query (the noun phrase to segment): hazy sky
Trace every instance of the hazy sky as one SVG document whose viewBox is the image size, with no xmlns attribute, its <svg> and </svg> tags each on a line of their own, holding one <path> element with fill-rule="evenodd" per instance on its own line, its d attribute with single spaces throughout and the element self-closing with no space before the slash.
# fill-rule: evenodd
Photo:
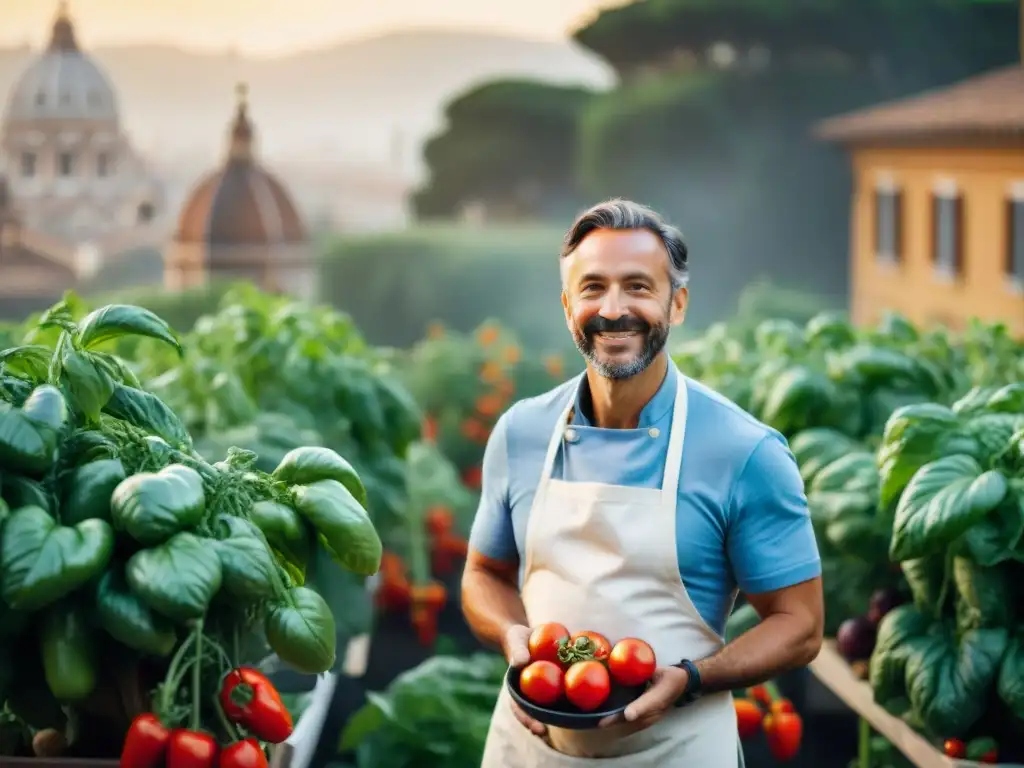
<svg viewBox="0 0 1024 768">
<path fill-rule="evenodd" d="M 82 40 L 87 45 L 147 42 L 173 43 L 188 47 L 222 50 L 233 45 L 241 52 L 271 55 L 409 27 L 452 27 L 496 31 L 517 36 L 559 38 L 599 7 L 618 4 L 623 0 L 69 0 L 68 5 Z M 57 0 L 0 0 L 0 47 L 30 41 L 37 46 L 44 42 L 58 5 Z"/>
</svg>

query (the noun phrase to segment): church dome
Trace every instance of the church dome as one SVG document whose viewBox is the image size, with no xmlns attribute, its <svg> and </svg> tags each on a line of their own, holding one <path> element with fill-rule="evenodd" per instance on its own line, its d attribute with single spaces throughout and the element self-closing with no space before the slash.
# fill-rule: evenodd
<svg viewBox="0 0 1024 768">
<path fill-rule="evenodd" d="M 50 42 L 46 50 L 30 63 L 11 90 L 4 116 L 5 124 L 85 120 L 117 124 L 118 120 L 117 96 L 109 79 L 96 62 L 79 48 L 73 24 L 68 14 L 66 6 L 63 2 L 53 25 Z"/>
<path fill-rule="evenodd" d="M 239 86 L 239 99 L 235 119 L 231 129 L 228 155 L 223 165 L 206 176 L 196 185 L 182 208 L 175 239 L 181 243 L 205 243 L 211 245 L 265 245 L 306 242 L 306 229 L 289 194 L 283 185 L 256 161 L 253 151 L 253 127 L 249 118 L 245 86 Z"/>
</svg>

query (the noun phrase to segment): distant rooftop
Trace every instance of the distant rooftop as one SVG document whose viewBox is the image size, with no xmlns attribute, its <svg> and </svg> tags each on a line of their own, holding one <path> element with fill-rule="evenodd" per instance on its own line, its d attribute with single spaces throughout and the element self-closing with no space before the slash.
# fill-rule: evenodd
<svg viewBox="0 0 1024 768">
<path fill-rule="evenodd" d="M 985 73 L 947 87 L 930 90 L 916 96 L 883 104 L 824 120 L 815 126 L 813 133 L 817 138 L 847 144 L 893 144 L 944 141 L 999 141 L 1024 142 L 1024 65 L 1018 64 Z"/>
</svg>

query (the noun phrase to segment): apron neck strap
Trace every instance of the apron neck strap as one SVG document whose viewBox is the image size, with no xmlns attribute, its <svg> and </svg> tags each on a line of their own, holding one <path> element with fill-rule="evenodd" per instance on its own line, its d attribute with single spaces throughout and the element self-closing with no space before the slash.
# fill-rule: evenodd
<svg viewBox="0 0 1024 768">
<path fill-rule="evenodd" d="M 687 421 L 688 405 L 688 389 L 685 377 L 672 364 L 669 375 L 675 375 L 677 386 L 665 463 L 665 469 L 662 485 L 662 495 L 663 503 L 674 509 L 676 507 Z"/>
<path fill-rule="evenodd" d="M 677 384 L 662 487 L 663 502 L 675 508 L 680 476 L 688 408 L 688 391 L 685 378 L 674 365 L 670 367 L 669 375 L 675 375 Z M 550 480 L 554 467 L 554 463 L 576 401 L 577 388 L 572 388 L 569 400 L 559 417 L 552 432 L 546 454 L 540 481 L 542 488 Z M 581 384 L 582 377 L 576 381 Z"/>
</svg>

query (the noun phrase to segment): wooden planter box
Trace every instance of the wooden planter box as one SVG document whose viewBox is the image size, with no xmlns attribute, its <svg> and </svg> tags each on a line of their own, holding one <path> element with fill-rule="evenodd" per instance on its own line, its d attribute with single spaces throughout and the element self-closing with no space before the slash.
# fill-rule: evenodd
<svg viewBox="0 0 1024 768">
<path fill-rule="evenodd" d="M 5 768 L 116 768 L 119 764 L 119 760 L 106 760 L 62 758 L 24 757 L 0 757 L 0 767 Z"/>
<path fill-rule="evenodd" d="M 884 736 L 912 763 L 919 768 L 986 768 L 981 764 L 973 761 L 953 759 L 945 756 L 934 746 L 904 722 L 893 716 L 875 702 L 870 685 L 856 676 L 850 666 L 837 651 L 834 640 L 826 640 L 817 658 L 809 667 L 814 675 L 853 711 L 870 724 L 875 731 Z M 995 768 L 1024 768 L 1020 763 L 999 763 Z"/>
</svg>

